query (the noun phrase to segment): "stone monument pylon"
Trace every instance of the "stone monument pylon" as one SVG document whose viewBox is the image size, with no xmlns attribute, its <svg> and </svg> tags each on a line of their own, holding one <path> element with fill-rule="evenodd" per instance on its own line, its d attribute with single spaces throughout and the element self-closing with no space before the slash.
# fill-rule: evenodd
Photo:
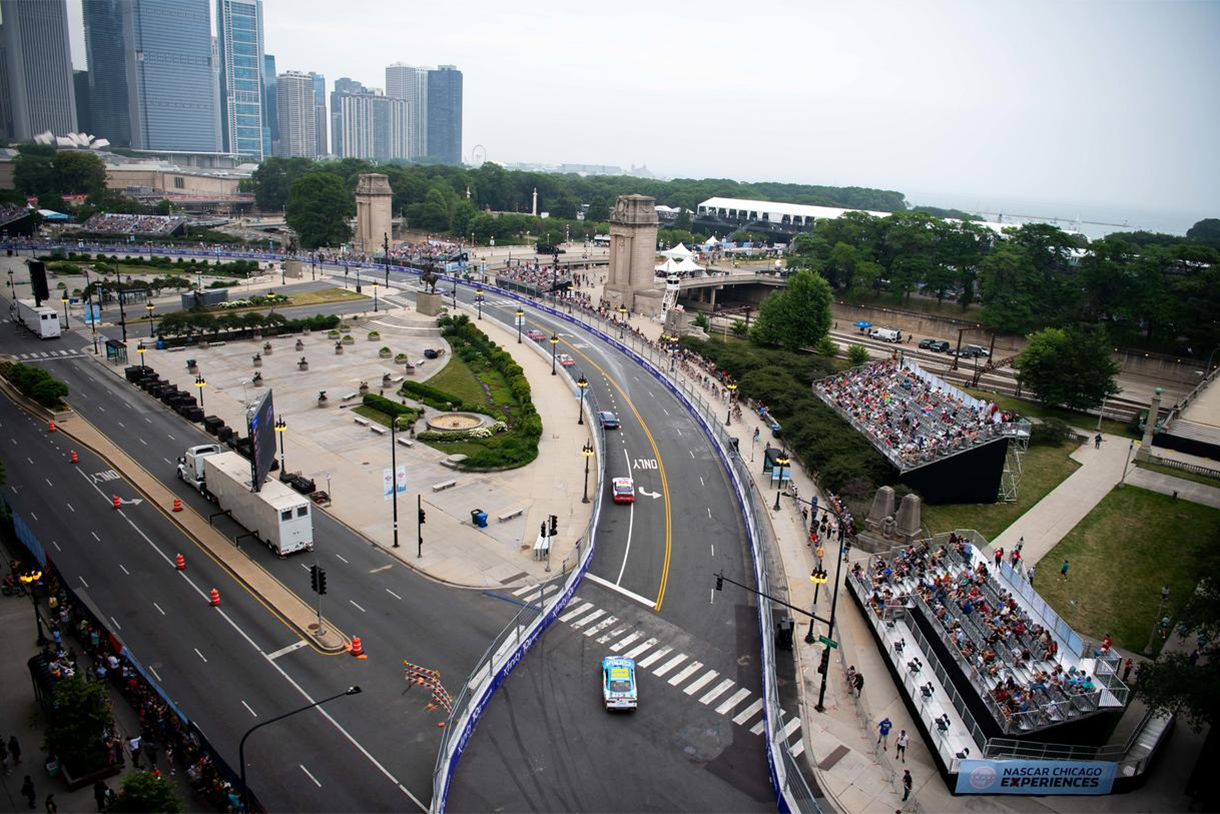
<svg viewBox="0 0 1220 814">
<path fill-rule="evenodd" d="M 386 239 L 392 240 L 392 229 L 391 208 L 393 193 L 386 175 L 373 173 L 359 175 L 355 195 L 357 209 L 355 241 L 358 250 L 365 253 L 373 254 L 381 250 Z"/>
<path fill-rule="evenodd" d="M 657 284 L 655 273 L 657 246 L 658 219 L 655 206 L 655 198 L 641 195 L 625 195 L 618 198 L 610 219 L 611 252 L 609 273 L 603 294 L 615 309 L 623 305 L 634 312 L 650 315 L 660 314 L 664 291 Z"/>
</svg>

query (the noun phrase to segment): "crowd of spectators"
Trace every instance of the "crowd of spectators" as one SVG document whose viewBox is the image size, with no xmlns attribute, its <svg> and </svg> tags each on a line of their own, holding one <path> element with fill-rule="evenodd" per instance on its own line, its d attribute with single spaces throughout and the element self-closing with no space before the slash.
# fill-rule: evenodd
<svg viewBox="0 0 1220 814">
<path fill-rule="evenodd" d="M 505 280 L 529 286 L 540 292 L 549 292 L 571 286 L 573 281 L 570 271 L 562 267 L 532 262 L 524 262 L 496 272 L 497 282 Z"/>
<path fill-rule="evenodd" d="M 43 667 L 51 685 L 81 672 L 118 690 L 139 717 L 138 731 L 120 734 L 116 727 L 98 733 L 99 742 L 105 751 L 109 765 L 122 769 L 130 758 L 133 768 L 176 776 L 179 769 L 185 770 L 193 791 L 215 811 L 243 811 L 239 790 L 226 780 L 207 751 L 197 744 L 187 731 L 187 725 L 123 653 L 105 629 L 101 628 L 88 612 L 74 604 L 55 576 L 47 574 L 44 578 L 46 593 L 46 622 L 50 638 L 41 653 Z M 20 570 L 20 564 L 15 561 L 9 564 L 15 574 Z M 107 789 L 95 789 L 95 793 L 107 796 Z M 114 800 L 111 790 L 107 798 Z"/>
<path fill-rule="evenodd" d="M 999 409 L 995 403 L 977 402 L 955 390 L 940 388 L 892 358 L 870 363 L 815 382 L 815 392 L 826 402 L 873 437 L 874 441 L 890 452 L 889 457 L 898 464 L 908 466 L 921 464 L 1003 435 L 1003 424 L 1017 420 L 1014 415 Z"/>
<path fill-rule="evenodd" d="M 1059 658 L 1059 644 L 1050 631 L 1034 620 L 991 573 L 985 557 L 973 557 L 974 546 L 952 534 L 945 546 L 932 546 L 926 541 L 900 550 L 891 557 L 872 557 L 867 568 L 856 562 L 852 576 L 868 588 L 873 610 L 905 605 L 912 593 L 921 599 L 966 671 L 981 679 L 989 708 L 1007 731 L 1023 731 L 1064 720 L 1079 710 L 1095 710 L 1100 692 L 1092 677 L 1074 665 L 1065 669 Z"/>
<path fill-rule="evenodd" d="M 187 222 L 186 217 L 167 215 L 142 215 L 111 213 L 98 213 L 89 218 L 82 226 L 82 230 L 89 233 L 106 234 L 165 236 L 171 235 Z"/>
<path fill-rule="evenodd" d="M 0 225 L 7 224 L 13 221 L 27 216 L 30 211 L 28 207 L 14 204 L 0 204 Z"/>
</svg>

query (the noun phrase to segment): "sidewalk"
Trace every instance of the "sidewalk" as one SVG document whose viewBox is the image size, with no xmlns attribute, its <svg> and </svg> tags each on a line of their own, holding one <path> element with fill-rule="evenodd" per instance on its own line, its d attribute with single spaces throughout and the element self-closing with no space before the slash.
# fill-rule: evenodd
<svg viewBox="0 0 1220 814">
<path fill-rule="evenodd" d="M 1139 487 L 1165 495 L 1175 495 L 1180 499 L 1220 509 L 1220 488 L 1133 466 L 1127 473 L 1126 482 Z"/>
</svg>

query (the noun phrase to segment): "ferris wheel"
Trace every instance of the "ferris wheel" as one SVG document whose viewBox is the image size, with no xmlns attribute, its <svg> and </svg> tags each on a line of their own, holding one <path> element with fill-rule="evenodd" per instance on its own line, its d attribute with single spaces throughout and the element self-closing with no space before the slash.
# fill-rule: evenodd
<svg viewBox="0 0 1220 814">
<path fill-rule="evenodd" d="M 472 148 L 471 157 L 471 163 L 475 166 L 479 166 L 487 161 L 487 155 L 485 147 L 481 144 L 477 144 Z"/>
</svg>

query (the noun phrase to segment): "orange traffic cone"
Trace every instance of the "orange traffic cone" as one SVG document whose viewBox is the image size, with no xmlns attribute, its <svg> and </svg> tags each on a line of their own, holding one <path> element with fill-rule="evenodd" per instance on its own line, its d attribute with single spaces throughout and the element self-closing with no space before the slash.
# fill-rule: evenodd
<svg viewBox="0 0 1220 814">
<path fill-rule="evenodd" d="M 437 729 L 438 728 L 443 728 L 447 725 L 445 721 L 441 721 L 436 724 Z"/>
<path fill-rule="evenodd" d="M 172 512 L 181 512 L 183 509 L 182 504 L 180 499 L 174 497 Z"/>
<path fill-rule="evenodd" d="M 185 569 L 185 558 L 180 552 L 175 559 L 175 564 L 176 570 L 180 570 L 180 571 Z"/>
<path fill-rule="evenodd" d="M 73 449 L 70 453 L 70 463 L 77 464 L 79 460 L 77 452 Z"/>
<path fill-rule="evenodd" d="M 352 642 L 348 649 L 354 657 L 358 659 L 365 659 L 367 657 L 363 650 L 361 639 L 357 636 L 353 636 Z"/>
<path fill-rule="evenodd" d="M 52 420 L 48 421 L 49 432 L 53 433 L 56 432 L 55 422 Z"/>
<path fill-rule="evenodd" d="M 113 509 L 119 509 L 121 505 L 121 501 L 119 496 L 116 495 L 112 497 L 113 505 Z"/>
<path fill-rule="evenodd" d="M 220 606 L 220 597 L 218 589 L 212 588 L 210 596 L 210 606 Z"/>
</svg>

